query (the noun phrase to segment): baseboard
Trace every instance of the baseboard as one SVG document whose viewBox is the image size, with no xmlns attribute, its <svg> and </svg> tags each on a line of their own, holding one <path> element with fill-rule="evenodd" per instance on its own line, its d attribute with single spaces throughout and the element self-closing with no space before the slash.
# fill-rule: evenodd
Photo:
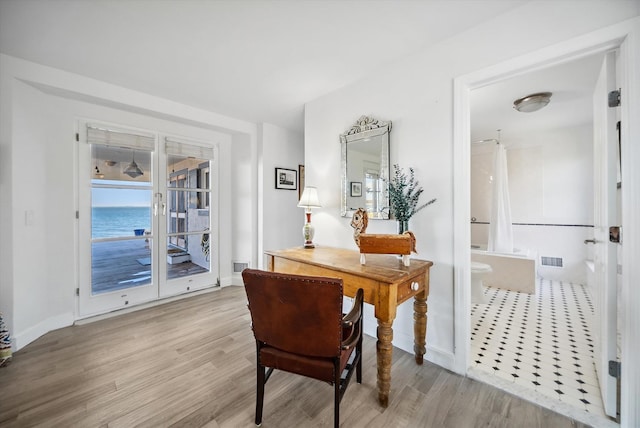
<svg viewBox="0 0 640 428">
<path fill-rule="evenodd" d="M 232 285 L 238 285 L 243 283 L 242 278 L 240 273 L 231 276 L 225 277 L 220 278 L 220 283 L 222 287 Z"/>
<path fill-rule="evenodd" d="M 453 353 L 445 351 L 439 348 L 426 344 L 427 352 L 425 356 L 425 359 L 430 362 L 442 367 L 448 370 L 453 371 L 455 359 L 455 355 Z"/>
<path fill-rule="evenodd" d="M 442 367 L 448 370 L 453 370 L 455 358 L 454 354 L 443 350 L 437 347 L 432 346 L 427 343 L 426 348 L 426 352 L 424 359 L 432 363 Z M 411 354 L 414 354 L 414 338 L 413 334 L 407 334 L 400 332 L 394 330 L 393 346 L 403 350 Z M 365 326 L 365 334 L 375 338 L 376 336 L 376 329 L 367 329 Z"/>
<path fill-rule="evenodd" d="M 24 331 L 14 334 L 15 342 L 14 347 L 16 351 L 21 349 L 45 334 L 53 330 L 73 325 L 74 321 L 74 316 L 72 312 L 63 314 L 48 318 L 29 328 Z"/>
</svg>

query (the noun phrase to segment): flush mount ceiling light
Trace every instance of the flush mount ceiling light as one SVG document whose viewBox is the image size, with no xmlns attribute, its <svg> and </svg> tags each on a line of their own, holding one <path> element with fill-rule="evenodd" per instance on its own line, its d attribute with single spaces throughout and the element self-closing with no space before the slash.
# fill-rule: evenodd
<svg viewBox="0 0 640 428">
<path fill-rule="evenodd" d="M 109 160 L 105 160 L 105 164 L 110 167 L 111 167 L 117 164 L 117 161 Z"/>
<path fill-rule="evenodd" d="M 135 178 L 140 176 L 143 175 L 143 171 L 140 169 L 135 161 L 135 153 L 132 157 L 132 161 L 128 166 L 123 172 L 128 175 L 132 178 Z"/>
<path fill-rule="evenodd" d="M 534 112 L 539 110 L 547 105 L 550 101 L 552 94 L 551 92 L 542 92 L 525 96 L 519 99 L 515 100 L 513 105 L 514 109 L 520 112 Z"/>
</svg>

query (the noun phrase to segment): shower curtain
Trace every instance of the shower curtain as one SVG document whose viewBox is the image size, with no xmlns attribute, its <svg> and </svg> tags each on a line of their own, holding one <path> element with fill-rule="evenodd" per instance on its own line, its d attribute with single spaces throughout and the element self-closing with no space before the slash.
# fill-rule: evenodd
<svg viewBox="0 0 640 428">
<path fill-rule="evenodd" d="M 508 182 L 508 176 L 506 151 L 503 145 L 498 143 L 494 155 L 494 165 L 492 195 L 492 205 L 490 223 L 488 246 L 489 251 L 509 253 L 513 253 L 513 235 Z"/>
</svg>

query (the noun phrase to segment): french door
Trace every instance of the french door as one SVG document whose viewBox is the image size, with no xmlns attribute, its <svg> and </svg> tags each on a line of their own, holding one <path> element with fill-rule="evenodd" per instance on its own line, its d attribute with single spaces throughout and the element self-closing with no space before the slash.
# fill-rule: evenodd
<svg viewBox="0 0 640 428">
<path fill-rule="evenodd" d="M 115 310 L 216 285 L 218 276 L 217 237 L 217 158 L 214 147 L 170 138 L 152 133 L 81 122 L 78 126 L 79 240 L 79 314 L 83 317 Z"/>
</svg>

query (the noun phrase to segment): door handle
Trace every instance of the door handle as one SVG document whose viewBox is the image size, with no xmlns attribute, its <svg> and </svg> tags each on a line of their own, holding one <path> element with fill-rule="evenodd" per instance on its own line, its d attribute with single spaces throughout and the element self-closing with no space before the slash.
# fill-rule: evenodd
<svg viewBox="0 0 640 428">
<path fill-rule="evenodd" d="M 154 216 L 157 217 L 158 215 L 158 202 L 156 201 L 154 204 Z M 158 192 L 159 193 L 155 193 L 154 196 L 157 200 L 161 201 L 162 201 L 162 193 Z M 164 214 L 164 202 L 163 204 L 163 216 Z"/>
<path fill-rule="evenodd" d="M 585 239 L 584 242 L 584 244 L 590 244 L 588 243 L 594 244 L 598 243 L 596 239 Z"/>
<path fill-rule="evenodd" d="M 162 203 L 162 215 L 165 216 L 166 216 L 166 203 Z"/>
</svg>

